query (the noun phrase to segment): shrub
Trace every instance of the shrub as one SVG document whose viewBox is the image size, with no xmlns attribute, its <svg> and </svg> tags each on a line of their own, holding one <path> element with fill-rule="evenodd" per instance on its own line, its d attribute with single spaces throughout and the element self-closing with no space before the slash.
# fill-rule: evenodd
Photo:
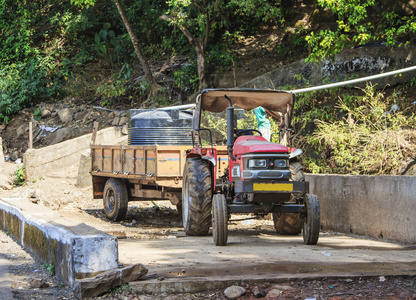
<svg viewBox="0 0 416 300">
<path fill-rule="evenodd" d="M 13 181 L 16 186 L 21 186 L 26 183 L 25 172 L 25 168 L 23 167 L 18 167 L 15 172 L 14 175 Z"/>
<path fill-rule="evenodd" d="M 343 99 L 339 99 L 337 108 L 341 110 L 345 115 L 343 119 L 331 122 L 316 121 L 317 129 L 310 140 L 318 149 L 322 159 L 311 161 L 313 169 L 318 172 L 324 170 L 334 173 L 349 174 L 370 174 L 374 175 L 391 174 L 399 174 L 404 169 L 407 158 L 415 156 L 416 152 L 414 145 L 416 138 L 416 133 L 414 129 L 416 125 L 416 118 L 414 114 L 406 115 L 406 110 L 399 107 L 398 95 L 394 94 L 385 99 L 383 92 L 376 92 L 373 86 L 369 85 L 363 90 L 365 95 L 348 105 Z"/>
</svg>

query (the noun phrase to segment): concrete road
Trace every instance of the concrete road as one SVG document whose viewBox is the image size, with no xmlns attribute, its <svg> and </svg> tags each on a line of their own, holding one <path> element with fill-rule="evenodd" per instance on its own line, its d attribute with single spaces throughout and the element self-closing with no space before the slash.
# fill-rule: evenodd
<svg viewBox="0 0 416 300">
<path fill-rule="evenodd" d="M 11 280 L 9 272 L 8 273 L 9 265 L 11 264 L 9 260 L 5 259 L 0 256 L 0 300 L 5 300 L 14 299 L 11 290 L 12 280 Z"/>
<path fill-rule="evenodd" d="M 230 235 L 228 245 L 224 247 L 219 247 L 214 245 L 211 237 L 186 237 L 183 233 L 179 232 L 176 237 L 165 239 L 139 240 L 119 240 L 119 256 L 120 262 L 125 264 L 142 263 L 149 269 L 149 275 L 166 278 L 208 277 L 215 278 L 225 277 L 248 278 L 301 275 L 328 276 L 393 275 L 416 274 L 416 254 L 415 247 L 403 246 L 398 244 L 330 233 L 321 233 L 318 244 L 312 246 L 304 245 L 302 236 L 280 236 L 265 233 L 232 231 Z"/>
</svg>

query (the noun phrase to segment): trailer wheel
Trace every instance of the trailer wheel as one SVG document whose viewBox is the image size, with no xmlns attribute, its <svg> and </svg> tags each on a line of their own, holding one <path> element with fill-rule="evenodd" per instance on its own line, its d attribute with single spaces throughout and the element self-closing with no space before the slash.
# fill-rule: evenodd
<svg viewBox="0 0 416 300">
<path fill-rule="evenodd" d="M 301 214 L 297 213 L 273 213 L 274 226 L 276 230 L 277 234 L 286 235 L 297 235 L 301 233 L 302 229 L 302 219 Z M 300 162 L 295 162 L 290 164 L 290 170 L 292 174 L 291 179 L 293 181 L 300 181 L 305 182 L 305 177 L 303 171 L 303 167 Z M 292 198 L 296 196 L 292 195 Z M 297 199 L 291 199 L 294 201 Z"/>
<path fill-rule="evenodd" d="M 316 195 L 309 194 L 305 197 L 306 213 L 306 218 L 303 223 L 303 239 L 305 244 L 310 245 L 316 245 L 318 241 L 319 237 L 320 223 L 320 210 L 319 203 L 318 199 Z"/>
<path fill-rule="evenodd" d="M 216 246 L 224 246 L 227 244 L 228 236 L 228 227 L 227 206 L 225 196 L 222 194 L 215 194 L 212 201 L 212 221 L 213 239 Z"/>
<path fill-rule="evenodd" d="M 212 201 L 211 172 L 207 161 L 203 160 L 200 158 L 191 158 L 186 161 L 183 178 L 182 201 L 182 216 L 183 224 L 186 235 L 194 235 L 198 236 L 207 235 L 212 221 L 211 207 Z"/>
<path fill-rule="evenodd" d="M 126 215 L 128 206 L 128 194 L 126 185 L 124 181 L 120 179 L 111 178 L 107 180 L 104 188 L 103 199 L 103 204 L 105 213 L 107 217 L 111 220 L 116 221 L 120 221 L 124 219 Z"/>
</svg>

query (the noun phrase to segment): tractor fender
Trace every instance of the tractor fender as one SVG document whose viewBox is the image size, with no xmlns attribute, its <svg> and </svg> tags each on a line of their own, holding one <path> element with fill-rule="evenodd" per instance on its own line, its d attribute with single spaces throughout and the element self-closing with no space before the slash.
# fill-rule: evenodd
<svg viewBox="0 0 416 300">
<path fill-rule="evenodd" d="M 300 149 L 296 149 L 294 152 L 290 153 L 289 160 L 291 160 L 298 157 L 303 154 L 303 151 Z"/>
</svg>

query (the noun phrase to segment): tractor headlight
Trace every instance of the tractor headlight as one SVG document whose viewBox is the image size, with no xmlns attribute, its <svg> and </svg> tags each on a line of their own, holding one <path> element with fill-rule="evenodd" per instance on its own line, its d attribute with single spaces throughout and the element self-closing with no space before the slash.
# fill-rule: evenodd
<svg viewBox="0 0 416 300">
<path fill-rule="evenodd" d="M 277 168 L 286 168 L 288 164 L 287 165 L 287 160 L 283 159 L 275 159 L 274 162 L 274 167 Z"/>
<path fill-rule="evenodd" d="M 267 163 L 266 159 L 249 159 L 248 162 L 248 167 L 251 168 L 265 168 L 267 167 Z"/>
<path fill-rule="evenodd" d="M 239 165 L 235 165 L 232 169 L 232 177 L 240 177 L 240 169 Z"/>
</svg>

